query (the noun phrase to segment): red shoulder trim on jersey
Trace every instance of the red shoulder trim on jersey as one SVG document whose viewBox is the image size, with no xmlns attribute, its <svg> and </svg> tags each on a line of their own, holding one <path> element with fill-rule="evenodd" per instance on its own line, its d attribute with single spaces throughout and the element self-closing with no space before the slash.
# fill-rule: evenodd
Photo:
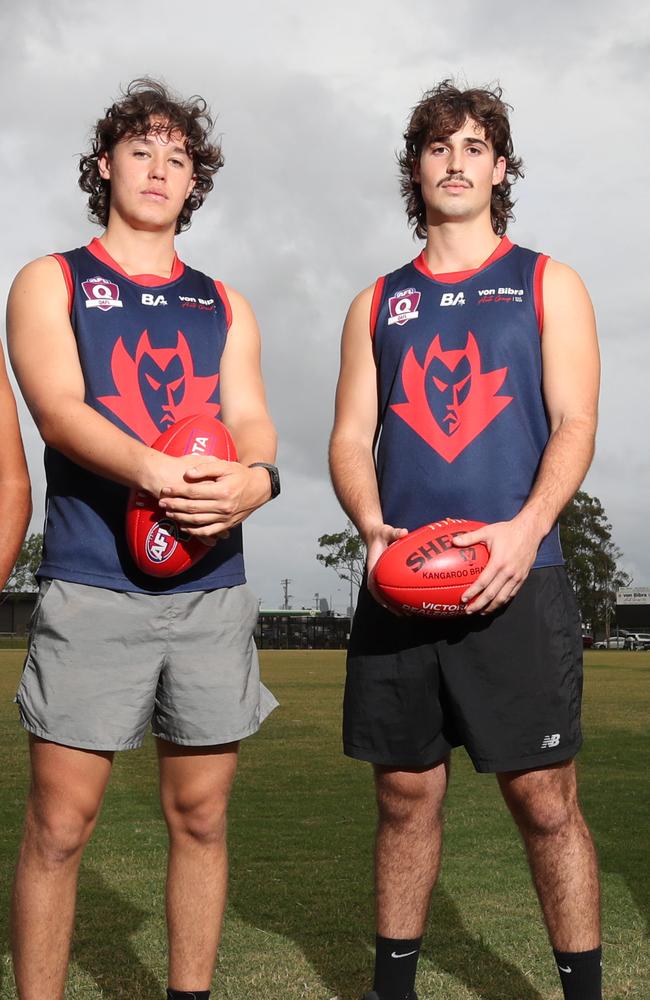
<svg viewBox="0 0 650 1000">
<path fill-rule="evenodd" d="M 377 322 L 385 281 L 385 277 L 383 276 L 377 279 L 374 286 L 372 298 L 369 322 L 370 328 L 370 337 L 374 340 Z"/>
<path fill-rule="evenodd" d="M 438 282 L 451 284 L 467 280 L 505 255 L 512 249 L 513 245 L 507 236 L 503 236 L 492 254 L 477 268 L 462 271 L 445 273 L 434 273 L 428 268 L 424 251 L 412 262 L 416 269 L 426 276 Z"/>
<path fill-rule="evenodd" d="M 544 316 L 543 288 L 543 277 L 546 265 L 549 259 L 548 255 L 540 254 L 537 259 L 535 266 L 533 284 L 535 310 L 538 323 L 539 332 L 541 337 L 543 328 Z"/>
<path fill-rule="evenodd" d="M 170 278 L 164 278 L 160 275 L 142 274 L 133 275 L 129 274 L 111 257 L 97 237 L 94 237 L 87 248 L 91 254 L 110 268 L 136 284 L 148 287 L 156 287 L 169 284 L 182 276 L 185 266 L 175 253 L 171 273 Z"/>
<path fill-rule="evenodd" d="M 232 308 L 227 293 L 223 284 L 221 281 L 215 280 L 214 282 L 217 293 L 223 304 L 224 305 L 227 330 L 229 330 L 232 322 Z"/>
<path fill-rule="evenodd" d="M 71 315 L 74 301 L 74 283 L 70 266 L 67 260 L 63 255 L 56 253 L 50 255 L 57 260 L 61 268 L 66 285 L 68 294 L 68 309 L 69 315 Z"/>
</svg>

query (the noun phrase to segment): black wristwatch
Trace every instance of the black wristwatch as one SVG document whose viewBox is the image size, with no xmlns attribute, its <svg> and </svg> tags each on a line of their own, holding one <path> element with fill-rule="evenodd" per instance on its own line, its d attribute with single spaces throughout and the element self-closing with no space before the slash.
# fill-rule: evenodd
<svg viewBox="0 0 650 1000">
<path fill-rule="evenodd" d="M 281 486 L 279 473 L 277 467 L 273 464 L 262 462 L 255 462 L 249 465 L 249 468 L 261 467 L 267 469 L 270 477 L 271 489 L 271 495 L 270 500 L 275 498 L 281 493 Z"/>
</svg>

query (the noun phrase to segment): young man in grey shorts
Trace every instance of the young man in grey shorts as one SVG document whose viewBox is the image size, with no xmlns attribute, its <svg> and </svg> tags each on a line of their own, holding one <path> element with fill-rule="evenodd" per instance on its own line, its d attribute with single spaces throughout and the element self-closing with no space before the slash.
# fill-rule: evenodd
<svg viewBox="0 0 650 1000">
<path fill-rule="evenodd" d="M 277 437 L 267 411 L 260 367 L 259 333 L 250 305 L 235 291 L 184 265 L 175 254 L 174 239 L 204 200 L 223 161 L 219 147 L 210 141 L 212 123 L 202 99 L 178 100 L 154 81 L 135 81 L 97 124 L 91 151 L 80 160 L 80 185 L 89 195 L 90 215 L 105 231 L 86 247 L 32 261 L 16 277 L 9 300 L 9 339 L 12 362 L 26 400 L 45 442 L 48 501 L 40 591 L 25 668 L 17 696 L 22 722 L 30 734 L 32 780 L 14 893 L 13 928 L 15 977 L 20 1000 L 57 1000 L 63 996 L 73 924 L 77 874 L 82 853 L 94 827 L 116 750 L 140 746 L 149 720 L 157 740 L 163 809 L 170 841 L 167 893 L 170 998 L 208 998 L 223 915 L 227 876 L 225 817 L 240 739 L 255 731 L 276 702 L 260 682 L 253 637 L 258 605 L 245 583 L 240 522 L 280 490 L 274 460 Z M 189 571 L 166 580 L 140 573 L 129 554 L 124 533 L 124 515 L 129 487 L 152 493 L 175 524 L 205 543 L 209 552 Z M 234 436 L 239 462 L 167 456 L 149 447 L 167 426 L 196 412 L 220 417 Z"/>
</svg>

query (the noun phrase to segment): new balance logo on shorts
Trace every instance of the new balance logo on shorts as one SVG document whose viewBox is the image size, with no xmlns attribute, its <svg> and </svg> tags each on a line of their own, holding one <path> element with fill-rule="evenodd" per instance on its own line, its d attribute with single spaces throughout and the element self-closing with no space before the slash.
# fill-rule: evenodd
<svg viewBox="0 0 650 1000">
<path fill-rule="evenodd" d="M 558 746 L 560 742 L 560 734 L 555 733 L 557 734 L 545 735 L 541 745 L 540 749 L 544 749 L 553 748 Z"/>
</svg>

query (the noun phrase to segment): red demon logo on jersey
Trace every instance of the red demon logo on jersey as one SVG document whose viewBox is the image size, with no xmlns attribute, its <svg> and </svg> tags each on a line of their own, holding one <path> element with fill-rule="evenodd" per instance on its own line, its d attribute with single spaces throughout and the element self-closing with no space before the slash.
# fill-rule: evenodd
<svg viewBox="0 0 650 1000">
<path fill-rule="evenodd" d="M 185 336 L 178 330 L 176 347 L 153 349 L 146 329 L 141 335 L 133 358 L 128 354 L 121 337 L 117 340 L 111 357 L 111 368 L 117 395 L 99 397 L 99 401 L 109 409 L 146 444 L 150 444 L 170 425 L 186 416 L 203 413 L 216 417 L 220 409 L 219 404 L 210 402 L 219 381 L 219 374 L 202 377 L 194 375 L 193 359 Z"/>
<path fill-rule="evenodd" d="M 396 404 L 391 407 L 412 429 L 449 463 L 453 462 L 458 456 L 496 417 L 512 400 L 512 396 L 496 396 L 509 372 L 506 367 L 488 372 L 482 372 L 479 347 L 473 334 L 469 331 L 464 349 L 444 351 L 438 334 L 429 346 L 423 366 L 419 365 L 412 346 L 404 360 L 402 371 L 402 383 L 408 402 Z"/>
</svg>

